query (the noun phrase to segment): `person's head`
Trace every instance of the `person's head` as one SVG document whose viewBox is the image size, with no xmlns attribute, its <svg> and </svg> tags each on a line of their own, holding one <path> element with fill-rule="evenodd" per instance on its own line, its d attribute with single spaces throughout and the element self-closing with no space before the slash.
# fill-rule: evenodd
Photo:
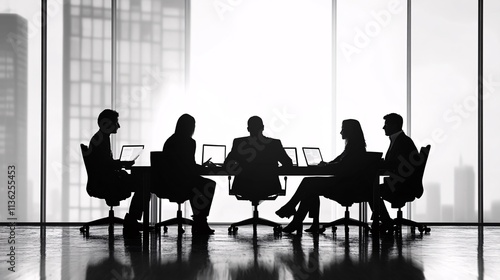
<svg viewBox="0 0 500 280">
<path fill-rule="evenodd" d="M 195 120 L 191 115 L 187 114 L 182 114 L 179 118 L 177 122 L 175 130 L 175 134 L 185 137 L 190 137 L 194 134 L 195 126 Z"/>
<path fill-rule="evenodd" d="M 260 134 L 261 134 L 264 129 L 264 127 L 263 122 L 261 118 L 257 116 L 253 116 L 249 118 L 247 124 L 248 124 L 247 129 L 249 132 L 251 136 L 256 136 Z"/>
<path fill-rule="evenodd" d="M 99 115 L 97 121 L 100 130 L 106 134 L 112 134 L 117 133 L 118 128 L 120 128 L 120 125 L 118 121 L 119 114 L 115 111 L 110 109 L 104 109 Z"/>
<path fill-rule="evenodd" d="M 358 145 L 362 147 L 366 147 L 366 144 L 363 131 L 360 124 L 357 120 L 353 119 L 347 119 L 342 122 L 342 127 L 341 131 L 342 139 L 345 139 L 346 143 L 346 146 L 354 146 Z"/>
<path fill-rule="evenodd" d="M 383 117 L 385 121 L 383 129 L 384 129 L 386 137 L 387 136 L 389 136 L 402 130 L 403 123 L 403 119 L 399 114 L 393 113 L 389 113 L 391 114 L 388 114 Z"/>
</svg>

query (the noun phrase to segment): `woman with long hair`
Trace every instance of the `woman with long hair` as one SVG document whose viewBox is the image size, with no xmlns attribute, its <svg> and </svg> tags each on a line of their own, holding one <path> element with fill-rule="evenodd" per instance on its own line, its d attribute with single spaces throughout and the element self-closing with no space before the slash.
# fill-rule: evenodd
<svg viewBox="0 0 500 280">
<path fill-rule="evenodd" d="M 287 203 L 275 213 L 282 218 L 294 216 L 290 224 L 283 228 L 283 232 L 289 233 L 302 228 L 302 222 L 309 212 L 309 217 L 313 218 L 313 222 L 310 228 L 304 231 L 309 232 L 316 233 L 320 232 L 319 223 L 319 217 L 320 195 L 337 201 L 341 201 L 346 197 L 350 197 L 358 195 L 364 191 L 360 183 L 361 178 L 356 174 L 360 171 L 360 164 L 366 152 L 366 145 L 363 132 L 359 122 L 353 119 L 347 119 L 342 122 L 342 128 L 340 133 L 345 142 L 345 148 L 343 152 L 332 161 L 327 163 L 323 162 L 317 167 L 326 169 L 333 176 L 327 177 L 308 177 L 303 179 L 295 193 Z M 298 210 L 294 208 L 300 203 Z"/>
</svg>

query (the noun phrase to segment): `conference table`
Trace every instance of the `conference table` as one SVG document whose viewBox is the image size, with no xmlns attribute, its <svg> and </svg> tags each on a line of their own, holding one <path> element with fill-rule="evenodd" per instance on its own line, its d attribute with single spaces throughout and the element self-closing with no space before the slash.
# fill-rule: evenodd
<svg viewBox="0 0 500 280">
<path fill-rule="evenodd" d="M 143 239 L 142 241 L 143 251 L 149 251 L 149 240 L 150 218 L 150 204 L 151 170 L 151 166 L 131 166 L 131 173 L 139 178 L 140 186 L 143 192 L 143 205 L 144 209 L 143 218 Z M 296 166 L 294 167 L 282 167 L 278 168 L 278 176 L 332 176 L 325 168 L 316 166 L 300 167 Z M 378 177 L 373 181 L 373 202 L 374 206 L 373 213 L 372 236 L 378 240 L 379 208 L 380 194 Z M 225 167 L 208 167 L 203 169 L 201 176 L 233 176 L 236 174 L 235 170 Z M 384 172 L 380 171 L 379 176 L 385 176 Z"/>
</svg>

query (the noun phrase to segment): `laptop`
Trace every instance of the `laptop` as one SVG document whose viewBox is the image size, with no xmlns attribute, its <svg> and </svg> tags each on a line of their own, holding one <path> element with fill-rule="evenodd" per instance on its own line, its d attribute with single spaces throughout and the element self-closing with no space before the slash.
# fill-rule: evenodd
<svg viewBox="0 0 500 280">
<path fill-rule="evenodd" d="M 123 145 L 121 151 L 119 160 L 122 161 L 134 161 L 139 157 L 142 152 L 144 148 L 144 145 Z"/>
<path fill-rule="evenodd" d="M 226 147 L 227 146 L 223 145 L 203 144 L 202 149 L 202 164 L 208 160 L 210 160 L 217 167 L 222 167 L 224 163 L 226 156 Z"/>
<path fill-rule="evenodd" d="M 298 166 L 298 164 L 297 149 L 294 147 L 284 147 L 284 149 L 287 154 L 292 160 L 292 166 Z"/>
<path fill-rule="evenodd" d="M 322 163 L 323 159 L 319 148 L 311 147 L 302 147 L 307 166 L 317 166 L 321 161 Z"/>
</svg>

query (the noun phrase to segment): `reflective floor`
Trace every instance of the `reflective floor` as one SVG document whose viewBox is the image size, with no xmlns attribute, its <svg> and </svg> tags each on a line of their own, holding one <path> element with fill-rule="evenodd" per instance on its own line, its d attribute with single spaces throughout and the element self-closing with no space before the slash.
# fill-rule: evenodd
<svg viewBox="0 0 500 280">
<path fill-rule="evenodd" d="M 47 227 L 44 231 L 38 227 L 18 227 L 13 231 L 3 225 L 0 229 L 1 243 L 0 279 L 223 279 L 500 279 L 500 227 L 486 227 L 482 230 L 475 227 L 433 227 L 431 233 L 423 235 L 412 235 L 404 229 L 402 238 L 381 238 L 378 249 L 370 235 L 366 236 L 353 227 L 347 237 L 341 227 L 336 235 L 329 231 L 322 235 L 314 236 L 306 233 L 302 236 L 290 235 L 275 236 L 271 228 L 259 227 L 255 238 L 251 227 L 241 227 L 236 235 L 228 235 L 227 226 L 212 226 L 216 231 L 215 235 L 205 238 L 193 238 L 188 229 L 180 238 L 173 226 L 167 234 L 151 235 L 150 253 L 143 253 L 141 240 L 125 240 L 121 234 L 121 226 L 116 227 L 113 241 L 109 242 L 107 227 L 91 228 L 89 238 L 82 237 L 77 227 Z M 8 243 L 8 235 L 15 237 L 14 251 Z"/>
</svg>

